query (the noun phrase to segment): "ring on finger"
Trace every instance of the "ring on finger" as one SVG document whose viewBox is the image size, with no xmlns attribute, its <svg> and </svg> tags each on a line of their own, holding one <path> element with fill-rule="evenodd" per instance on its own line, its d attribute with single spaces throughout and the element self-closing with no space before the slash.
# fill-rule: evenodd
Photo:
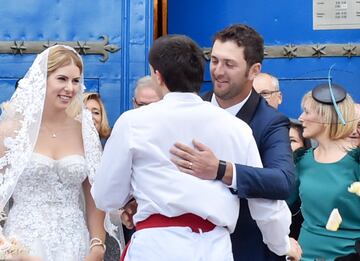
<svg viewBox="0 0 360 261">
<path fill-rule="evenodd" d="M 189 161 L 188 162 L 188 169 L 190 169 L 191 171 L 193 163 Z"/>
</svg>

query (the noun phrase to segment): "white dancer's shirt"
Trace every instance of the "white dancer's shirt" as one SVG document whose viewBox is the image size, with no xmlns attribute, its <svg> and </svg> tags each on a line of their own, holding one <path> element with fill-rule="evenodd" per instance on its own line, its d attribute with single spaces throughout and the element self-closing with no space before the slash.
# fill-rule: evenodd
<svg viewBox="0 0 360 261">
<path fill-rule="evenodd" d="M 132 195 L 136 200 L 138 205 L 137 212 L 134 218 L 134 223 L 144 220 L 151 215 L 158 213 L 170 217 L 178 216 L 187 213 L 192 213 L 210 221 L 218 226 L 228 227 L 229 232 L 234 232 L 239 212 L 239 201 L 237 195 L 233 195 L 225 184 L 219 181 L 205 180 L 180 172 L 170 160 L 171 156 L 169 150 L 176 141 L 192 146 L 192 140 L 194 139 L 206 145 L 221 159 L 227 161 L 255 167 L 263 167 L 251 129 L 247 124 L 222 109 L 202 100 L 198 95 L 190 93 L 168 93 L 161 101 L 133 110 L 123 113 L 117 121 L 110 137 L 106 144 L 100 166 L 96 175 L 92 189 L 92 193 L 97 207 L 102 210 L 109 211 L 123 207 Z M 284 201 L 257 199 L 248 199 L 251 214 L 262 232 L 264 241 L 272 251 L 280 255 L 286 254 L 290 247 L 288 236 L 291 219 L 291 213 Z"/>
</svg>

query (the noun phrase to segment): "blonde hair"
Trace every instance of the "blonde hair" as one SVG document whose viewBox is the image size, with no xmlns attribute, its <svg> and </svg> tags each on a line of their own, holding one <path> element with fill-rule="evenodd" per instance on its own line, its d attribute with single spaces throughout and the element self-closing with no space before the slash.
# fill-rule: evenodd
<svg viewBox="0 0 360 261">
<path fill-rule="evenodd" d="M 105 139 L 109 137 L 111 132 L 111 128 L 110 128 L 105 107 L 103 103 L 100 98 L 99 94 L 97 93 L 92 93 L 88 92 L 90 93 L 84 93 L 83 99 L 83 103 L 85 104 L 90 100 L 95 100 L 100 106 L 101 119 L 100 126 L 99 134 L 100 138 L 105 138 Z"/>
<path fill-rule="evenodd" d="M 55 71 L 60 68 L 71 64 L 73 64 L 80 69 L 80 74 L 83 75 L 83 63 L 80 55 L 76 53 L 73 49 L 67 48 L 63 46 L 55 46 L 50 50 L 48 55 L 47 72 L 47 76 L 51 75 Z M 74 99 L 66 110 L 66 113 L 71 117 L 76 117 L 81 111 L 83 107 L 82 100 L 81 102 L 81 96 L 77 99 Z M 81 95 L 82 90 L 79 90 L 79 95 Z"/>
<path fill-rule="evenodd" d="M 312 92 L 310 91 L 304 95 L 301 105 L 302 105 L 302 108 L 306 108 L 316 113 L 322 121 L 328 134 L 330 139 L 335 140 L 346 138 L 353 132 L 357 123 L 356 118 L 355 104 L 354 104 L 353 100 L 349 94 L 346 94 L 346 98 L 342 101 L 337 104 L 340 111 L 341 112 L 346 123 L 345 125 L 342 124 L 332 104 L 324 104 L 317 101 L 312 97 Z"/>
<path fill-rule="evenodd" d="M 48 57 L 48 67 L 47 74 L 49 75 L 58 69 L 65 66 L 69 65 L 73 62 L 80 70 L 80 74 L 83 74 L 83 64 L 81 58 L 74 50 L 67 48 L 63 46 L 54 46 L 50 51 Z"/>
</svg>

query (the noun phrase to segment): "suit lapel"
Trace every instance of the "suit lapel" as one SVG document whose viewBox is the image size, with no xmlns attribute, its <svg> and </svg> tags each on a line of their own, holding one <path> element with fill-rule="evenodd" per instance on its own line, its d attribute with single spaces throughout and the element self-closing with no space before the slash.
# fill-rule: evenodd
<svg viewBox="0 0 360 261">
<path fill-rule="evenodd" d="M 260 100 L 260 96 L 253 88 L 251 94 L 249 98 L 240 110 L 235 116 L 241 119 L 249 125 L 255 113 L 255 112 Z"/>
<path fill-rule="evenodd" d="M 252 119 L 260 100 L 260 96 L 253 88 L 251 94 L 249 98 L 240 110 L 236 115 L 236 117 L 237 117 L 244 121 L 248 124 L 250 124 L 251 119 Z M 204 101 L 211 101 L 212 95 L 213 95 L 213 91 L 209 91 L 203 96 L 202 97 Z"/>
</svg>

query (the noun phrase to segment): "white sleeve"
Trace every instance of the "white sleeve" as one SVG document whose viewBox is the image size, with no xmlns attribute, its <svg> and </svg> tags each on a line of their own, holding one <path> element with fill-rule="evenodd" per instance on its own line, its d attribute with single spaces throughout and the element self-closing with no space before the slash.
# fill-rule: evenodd
<svg viewBox="0 0 360 261">
<path fill-rule="evenodd" d="M 228 187 L 236 190 L 237 188 L 237 180 L 236 176 L 237 174 L 236 167 L 234 163 L 231 163 L 233 168 L 233 171 L 232 182 L 230 186 L 226 186 Z"/>
<path fill-rule="evenodd" d="M 263 242 L 268 246 L 271 251 L 280 256 L 285 255 L 289 252 L 290 248 L 290 240 L 288 236 L 290 231 L 291 217 L 291 213 L 285 201 L 281 200 L 255 199 L 248 199 L 249 209 L 252 217 L 256 222 L 262 234 L 263 238 Z"/>
<path fill-rule="evenodd" d="M 244 165 L 253 167 L 257 167 L 262 168 L 263 166 L 261 160 L 256 143 L 256 142 L 252 135 L 252 133 L 251 131 L 250 141 L 248 145 L 247 152 L 247 157 L 245 163 L 244 161 Z M 237 190 L 237 173 L 236 166 L 233 162 L 232 164 L 233 166 L 233 171 L 232 182 L 230 186 L 227 187 Z"/>
<path fill-rule="evenodd" d="M 106 211 L 116 210 L 124 206 L 130 198 L 131 187 L 130 180 L 131 180 L 132 164 L 131 138 L 130 125 L 127 119 L 123 114 L 117 121 L 105 146 L 100 165 L 96 173 L 91 191 L 93 197 L 97 208 Z"/>
<path fill-rule="evenodd" d="M 261 159 L 255 139 L 251 136 L 252 137 L 248 145 L 247 152 L 247 157 L 246 162 L 244 165 L 252 167 L 262 168 L 263 166 Z"/>
<path fill-rule="evenodd" d="M 257 199 L 247 199 L 251 216 L 256 222 L 262 234 L 264 243 L 268 246 L 271 251 L 280 256 L 285 255 L 290 251 L 290 240 L 288 236 L 290 231 L 291 217 L 291 213 L 285 201 L 281 200 Z M 262 162 L 255 142 L 254 140 L 249 143 L 248 152 L 247 166 L 262 167 Z"/>
</svg>

